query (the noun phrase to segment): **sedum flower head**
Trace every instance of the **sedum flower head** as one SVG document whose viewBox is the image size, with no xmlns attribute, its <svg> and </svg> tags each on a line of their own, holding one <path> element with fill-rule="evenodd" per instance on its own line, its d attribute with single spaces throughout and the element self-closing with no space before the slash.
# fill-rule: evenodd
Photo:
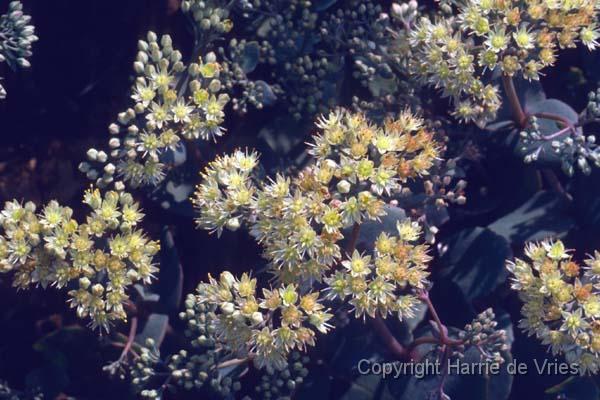
<svg viewBox="0 0 600 400">
<path fill-rule="evenodd" d="M 133 66 L 137 76 L 132 89 L 133 106 L 118 115 L 118 121 L 108 128 L 112 136 L 109 142 L 110 154 L 91 149 L 88 153 L 89 162 L 82 163 L 79 168 L 98 185 L 103 186 L 115 183 L 115 178 L 132 186 L 158 186 L 168 171 L 168 166 L 163 157 L 165 152 L 177 150 L 182 144 L 182 140 L 214 140 L 224 134 L 224 108 L 229 100 L 229 96 L 221 92 L 222 86 L 219 79 L 221 68 L 212 53 L 194 60 L 187 67 L 181 60 L 182 54 L 173 48 L 170 36 L 164 35 L 160 39 L 152 32 L 148 32 L 147 39 L 138 41 L 138 54 Z"/>
<path fill-rule="evenodd" d="M 199 284 L 193 302 L 189 302 L 192 307 L 212 310 L 209 317 L 210 325 L 205 328 L 214 333 L 215 343 L 238 357 L 251 357 L 259 368 L 263 367 L 281 369 L 286 366 L 289 353 L 295 349 L 304 350 L 308 346 L 314 345 L 316 332 L 326 333 L 332 326 L 327 322 L 332 318 L 320 301 L 318 292 L 303 293 L 296 285 L 287 285 L 277 289 L 262 289 L 262 293 L 257 291 L 257 280 L 244 273 L 240 278 L 236 278 L 226 270 L 220 276 L 218 280 L 209 276 L 208 282 Z M 198 341 L 205 342 L 205 338 Z"/>
<path fill-rule="evenodd" d="M 273 310 L 296 302 L 295 286 L 305 282 L 326 289 L 328 300 L 347 300 L 358 317 L 395 314 L 402 318 L 411 316 L 418 301 L 414 292 L 425 287 L 427 280 L 428 247 L 418 243 L 421 237 L 420 227 L 409 220 L 398 222 L 396 234 L 382 233 L 373 244 L 374 250 L 367 252 L 354 251 L 345 255 L 340 245 L 348 230 L 366 221 L 377 220 L 386 213 L 384 199 L 400 190 L 410 180 L 426 175 L 438 155 L 438 145 L 421 121 L 408 112 L 401 113 L 396 120 L 388 120 L 381 127 L 371 123 L 362 115 L 338 110 L 318 120 L 319 133 L 315 135 L 309 151 L 315 161 L 292 179 L 280 174 L 264 183 L 255 181 L 252 170 L 258 165 L 258 155 L 239 150 L 233 154 L 220 157 L 210 164 L 202 174 L 203 181 L 197 188 L 193 201 L 199 212 L 198 223 L 200 227 L 221 233 L 224 228 L 238 228 L 241 221 L 245 221 L 251 232 L 264 248 L 264 256 L 269 260 L 270 270 L 280 285 L 279 296 L 266 295 L 262 305 Z M 287 347 L 291 332 L 281 330 L 280 344 Z M 293 308 L 281 317 L 292 321 L 297 314 Z M 312 322 L 319 321 L 313 315 Z"/>
<path fill-rule="evenodd" d="M 149 283 L 157 270 L 152 259 L 159 249 L 158 243 L 147 239 L 144 233 L 136 227 L 143 217 L 138 205 L 129 194 L 111 191 L 102 195 L 98 189 L 89 189 L 84 196 L 84 201 L 91 209 L 84 222 L 80 223 L 73 219 L 71 209 L 60 205 L 55 201 L 51 201 L 37 214 L 35 204 L 29 202 L 23 205 L 17 201 L 7 202 L 0 215 L 0 271 L 14 273 L 14 286 L 23 289 L 33 286 L 53 285 L 59 288 L 69 287 L 70 304 L 81 318 L 90 318 L 92 326 L 108 330 L 111 321 L 127 319 L 122 304 L 128 299 L 127 288 L 137 282 Z"/>
<path fill-rule="evenodd" d="M 462 120 L 483 123 L 494 119 L 500 105 L 497 88 L 487 82 L 492 79 L 492 72 L 498 71 L 507 76 L 521 76 L 527 80 L 538 80 L 543 68 L 554 64 L 558 49 L 574 47 L 579 41 L 591 50 L 597 48 L 599 35 L 595 15 L 598 9 L 597 0 L 571 0 L 502 1 L 498 0 L 482 1 L 466 1 L 456 17 L 436 20 L 424 17 L 416 25 L 411 34 L 411 41 L 414 51 L 411 70 L 425 83 L 441 89 L 444 95 L 452 99 L 455 107 L 454 115 Z"/>
<path fill-rule="evenodd" d="M 396 313 L 400 319 L 413 317 L 418 300 L 414 293 L 417 290 L 426 288 L 428 274 L 426 269 L 431 257 L 427 254 L 429 247 L 416 243 L 420 238 L 420 229 L 408 220 L 397 225 L 397 235 L 382 233 L 378 236 L 374 244 L 374 252 L 373 256 L 359 254 L 356 250 L 349 259 L 342 262 L 343 269 L 337 271 L 324 279 L 327 286 L 328 299 L 347 300 L 354 308 L 356 317 L 363 317 L 367 315 L 375 317 L 377 313 L 384 317 L 392 313 Z"/>
<path fill-rule="evenodd" d="M 316 342 L 316 332 L 325 333 L 332 327 L 329 322 L 332 316 L 324 306 L 325 301 L 345 301 L 357 317 L 397 314 L 400 319 L 413 317 L 419 299 L 416 292 L 425 289 L 427 284 L 428 245 L 421 244 L 421 227 L 409 220 L 398 221 L 395 233 L 381 233 L 368 249 L 354 249 L 362 222 L 375 221 L 387 214 L 385 200 L 399 191 L 410 181 L 426 175 L 438 156 L 439 146 L 422 121 L 407 111 L 379 126 L 370 122 L 362 114 L 337 110 L 317 120 L 319 132 L 313 136 L 309 151 L 315 160 L 294 177 L 279 174 L 262 182 L 257 180 L 258 154 L 242 149 L 217 158 L 201 172 L 202 182 L 197 187 L 192 200 L 199 213 L 197 226 L 221 234 L 224 229 L 236 230 L 244 223 L 263 248 L 269 271 L 275 276 L 272 287 L 257 291 L 257 280 L 245 274 L 238 278 L 226 272 L 199 285 L 194 303 L 211 310 L 215 340 L 237 357 L 251 357 L 258 366 L 273 369 L 283 368 L 291 350 L 303 350 Z M 355 242 L 346 253 L 341 247 L 343 239 Z M 350 230 L 354 239 L 345 238 Z"/>
<path fill-rule="evenodd" d="M 508 263 L 508 268 L 512 275 L 512 288 L 518 291 L 520 297 L 524 304 L 522 308 L 523 319 L 519 326 L 531 335 L 535 335 L 545 344 L 549 346 L 553 354 L 563 353 L 569 362 L 578 363 L 582 373 L 595 373 L 600 366 L 600 341 L 596 339 L 600 332 L 600 293 L 598 286 L 600 275 L 600 253 L 596 253 L 580 264 L 573 260 L 560 240 L 528 244 L 525 250 L 526 260 L 517 259 Z"/>
<path fill-rule="evenodd" d="M 291 284 L 301 279 L 313 279 L 319 281 L 343 258 L 339 243 L 344 237 L 343 230 L 369 220 L 376 220 L 385 214 L 383 198 L 399 191 L 408 180 L 426 175 L 438 155 L 438 145 L 419 119 L 404 111 L 396 121 L 389 120 L 381 127 L 370 123 L 363 115 L 338 110 L 320 119 L 317 125 L 321 131 L 315 135 L 310 151 L 316 161 L 292 179 L 280 174 L 264 183 L 254 181 L 253 170 L 258 162 L 258 155 L 238 150 L 232 155 L 223 156 L 210 163 L 202 174 L 203 181 L 197 188 L 192 200 L 199 211 L 198 223 L 200 227 L 221 233 L 224 228 L 237 229 L 242 221 L 247 222 L 251 232 L 265 248 L 264 253 L 278 279 Z"/>
</svg>

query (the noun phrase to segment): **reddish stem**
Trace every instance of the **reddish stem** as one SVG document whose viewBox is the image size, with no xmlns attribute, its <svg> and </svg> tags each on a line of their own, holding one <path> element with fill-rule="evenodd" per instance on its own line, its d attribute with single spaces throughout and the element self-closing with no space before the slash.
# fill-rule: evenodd
<svg viewBox="0 0 600 400">
<path fill-rule="evenodd" d="M 510 107 L 515 121 L 520 128 L 525 128 L 528 124 L 529 116 L 535 116 L 544 119 L 552 120 L 560 123 L 563 127 L 563 129 L 551 134 L 544 136 L 544 140 L 551 140 L 569 131 L 576 135 L 577 131 L 575 125 L 565 117 L 556 114 L 544 112 L 538 112 L 531 114 L 525 112 L 521 104 L 516 91 L 512 77 L 504 75 L 502 77 L 503 85 L 507 98 Z"/>
<path fill-rule="evenodd" d="M 548 135 L 546 135 L 542 136 L 544 140 L 551 140 L 556 138 L 572 130 L 572 127 L 566 127 L 562 129 Z"/>
<path fill-rule="evenodd" d="M 544 112 L 538 112 L 531 114 L 534 116 L 545 119 L 553 120 L 561 123 L 565 127 L 573 127 L 573 125 L 569 120 L 562 116 L 556 114 Z"/>
<path fill-rule="evenodd" d="M 119 359 L 121 361 L 125 359 L 129 353 L 135 339 L 135 335 L 137 331 L 138 319 L 137 317 L 132 317 L 131 322 L 130 329 L 127 340 L 124 347 Z"/>
<path fill-rule="evenodd" d="M 519 127 L 524 128 L 527 124 L 527 117 L 524 111 L 517 94 L 512 77 L 506 75 L 502 75 L 502 81 L 504 90 L 507 96 L 507 99 L 515 120 Z"/>
<path fill-rule="evenodd" d="M 447 329 L 441 321 L 433 304 L 430 299 L 427 291 L 421 291 L 418 296 L 420 300 L 424 302 L 427 306 L 430 313 L 433 319 L 436 323 L 439 331 L 442 343 L 444 343 L 447 339 Z"/>
<path fill-rule="evenodd" d="M 371 319 L 374 327 L 377 332 L 389 351 L 395 356 L 400 359 L 405 359 L 409 354 L 402 344 L 395 338 L 380 315 L 378 314 L 375 318 Z"/>
</svg>

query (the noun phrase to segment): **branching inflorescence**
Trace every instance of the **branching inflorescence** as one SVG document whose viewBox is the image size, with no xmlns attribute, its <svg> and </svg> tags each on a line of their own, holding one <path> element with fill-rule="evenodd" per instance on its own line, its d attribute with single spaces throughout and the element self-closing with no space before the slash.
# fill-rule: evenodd
<svg viewBox="0 0 600 400">
<path fill-rule="evenodd" d="M 319 133 L 315 135 L 309 151 L 316 160 L 294 178 L 278 175 L 267 183 L 257 183 L 253 171 L 259 162 L 257 154 L 240 150 L 211 162 L 202 174 L 203 180 L 192 199 L 199 211 L 198 226 L 219 233 L 226 229 L 236 230 L 244 223 L 263 247 L 275 285 L 263 289 L 262 296 L 255 295 L 257 280 L 245 275 L 238 279 L 225 271 L 219 279 L 200 284 L 193 303 L 211 308 L 215 343 L 244 360 L 254 360 L 259 367 L 283 368 L 290 350 L 301 350 L 315 342 L 315 331 L 325 332 L 331 327 L 328 322 L 332 316 L 325 304 L 349 304 L 356 317 L 378 321 L 393 313 L 401 320 L 413 317 L 418 302 L 427 301 L 429 250 L 427 244 L 419 244 L 422 229 L 410 219 L 398 220 L 394 232 L 382 232 L 364 246 L 358 243 L 361 225 L 369 221 L 380 221 L 392 208 L 384 200 L 402 189 L 407 182 L 427 175 L 439 153 L 439 145 L 420 119 L 405 111 L 395 120 L 387 120 L 381 127 L 371 123 L 362 115 L 339 109 L 318 121 Z M 440 343 L 445 352 L 449 345 L 465 345 L 482 330 L 479 322 L 474 334 L 466 332 L 461 340 L 451 340 L 444 333 Z M 490 344 L 490 349 L 500 346 L 504 336 L 498 334 Z M 410 357 L 410 351 L 399 350 L 397 356 Z M 416 344 L 437 343 L 438 339 L 431 338 Z M 385 326 L 377 322 L 379 328 L 385 330 Z"/>
<path fill-rule="evenodd" d="M 362 222 L 378 219 L 386 214 L 386 206 L 381 198 L 399 190 L 408 179 L 425 175 L 439 152 L 431 134 L 424 129 L 419 119 L 406 112 L 396 121 L 387 121 L 383 128 L 371 124 L 361 115 L 339 110 L 320 119 L 318 125 L 323 132 L 315 136 L 310 151 L 316 162 L 293 179 L 278 174 L 271 182 L 262 185 L 255 183 L 252 173 L 258 162 L 257 154 L 240 151 L 217 159 L 207 167 L 193 199 L 200 212 L 199 226 L 220 233 L 224 228 L 237 229 L 243 221 L 247 223 L 251 232 L 263 246 L 272 271 L 280 285 L 279 289 L 265 289 L 261 300 L 248 301 L 219 289 L 240 286 L 233 278 L 202 284 L 199 290 L 225 294 L 228 299 L 221 312 L 246 314 L 246 324 L 253 327 L 239 345 L 253 351 L 262 358 L 265 353 L 275 357 L 314 342 L 313 333 L 301 324 L 305 320 L 319 331 L 325 331 L 330 315 L 324 312 L 319 293 L 305 290 L 302 282 L 319 282 L 327 288 L 329 299 L 349 297 L 357 316 L 387 315 L 395 311 L 401 318 L 410 316 L 417 301 L 409 289 L 423 288 L 426 282 L 427 246 L 413 243 L 421 236 L 418 226 L 408 220 L 398 223 L 396 234 L 380 233 L 373 254 L 362 253 L 355 249 L 358 228 Z M 344 229 L 355 229 L 344 258 L 340 244 Z M 228 339 L 227 325 L 219 324 L 221 338 Z M 213 297 L 212 301 L 222 303 L 226 299 Z M 250 277 L 242 277 L 242 281 L 253 282 Z M 249 307 L 247 312 L 242 311 L 245 305 Z"/>
<path fill-rule="evenodd" d="M 70 303 L 80 318 L 90 318 L 92 327 L 107 330 L 113 320 L 127 320 L 124 304 L 128 299 L 127 288 L 137 282 L 149 283 L 156 269 L 152 259 L 159 249 L 158 243 L 147 239 L 145 234 L 137 227 L 143 216 L 138 205 L 129 194 L 110 191 L 103 196 L 98 189 L 89 189 L 84 196 L 84 203 L 92 209 L 83 223 L 78 223 L 73 217 L 72 209 L 60 205 L 55 201 L 50 201 L 37 215 L 35 205 L 29 201 L 24 205 L 16 201 L 7 202 L 0 215 L 0 225 L 2 232 L 0 239 L 0 267 L 2 272 L 14 274 L 13 286 L 23 289 L 33 286 L 69 288 Z"/>
<path fill-rule="evenodd" d="M 430 133 L 423 128 L 420 120 L 405 112 L 397 121 L 389 121 L 381 128 L 370 123 L 361 115 L 337 110 L 318 122 L 323 134 L 316 135 L 310 151 L 317 161 L 294 180 L 279 174 L 270 182 L 261 186 L 252 179 L 252 172 L 258 161 L 257 154 L 240 151 L 231 156 L 224 156 L 211 163 L 203 174 L 204 181 L 197 189 L 194 202 L 200 210 L 199 226 L 219 232 L 226 228 L 237 228 L 243 220 L 249 222 L 251 232 L 265 247 L 265 252 L 280 280 L 287 283 L 300 277 L 320 280 L 342 255 L 338 242 L 343 238 L 341 231 L 368 220 L 375 220 L 385 214 L 385 203 L 381 198 L 400 190 L 406 180 L 426 174 L 438 154 L 437 144 Z"/>
<path fill-rule="evenodd" d="M 164 178 L 170 166 L 160 158 L 166 152 L 176 150 L 183 140 L 215 140 L 223 134 L 224 107 L 229 100 L 228 95 L 221 93 L 220 68 L 213 54 L 195 59 L 187 68 L 181 60 L 182 54 L 172 47 L 171 38 L 167 35 L 162 36 L 159 43 L 156 33 L 148 32 L 147 41 L 140 40 L 138 44 L 138 54 L 133 66 L 137 76 L 131 97 L 136 104 L 118 115 L 118 121 L 108 127 L 112 137 L 109 141 L 110 153 L 90 148 L 87 154 L 89 162 L 82 162 L 78 168 L 100 187 L 113 184 L 122 189 L 124 184 L 133 187 L 158 185 Z"/>
<path fill-rule="evenodd" d="M 412 34 L 412 44 L 418 51 L 414 56 L 414 72 L 421 77 L 422 81 L 442 89 L 443 95 L 452 97 L 455 107 L 455 114 L 460 120 L 484 122 L 493 120 L 501 103 L 497 87 L 485 82 L 484 75 L 489 80 L 496 70 L 506 77 L 520 76 L 527 80 L 538 80 L 543 68 L 555 64 L 558 49 L 570 48 L 580 42 L 590 49 L 596 49 L 599 34 L 594 16 L 599 6 L 596 0 L 561 1 L 508 1 L 486 0 L 466 2 L 458 11 L 458 15 L 440 19 L 421 18 Z"/>
<path fill-rule="evenodd" d="M 577 263 L 567 251 L 560 240 L 528 244 L 525 250 L 526 260 L 517 259 L 508 263 L 508 269 L 513 274 L 512 288 L 517 291 L 524 304 L 522 308 L 523 319 L 519 326 L 528 333 L 541 339 L 542 343 L 548 345 L 553 354 L 563 353 L 568 361 L 578 365 L 581 373 L 596 373 L 600 366 L 599 356 L 600 352 L 600 294 L 596 288 L 600 275 L 600 253 L 597 252 L 582 264 Z"/>
</svg>

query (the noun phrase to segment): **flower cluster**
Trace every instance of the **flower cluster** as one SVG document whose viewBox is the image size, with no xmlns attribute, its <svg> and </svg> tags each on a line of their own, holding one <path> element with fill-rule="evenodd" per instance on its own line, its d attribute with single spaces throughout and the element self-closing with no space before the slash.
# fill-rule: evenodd
<svg viewBox="0 0 600 400">
<path fill-rule="evenodd" d="M 423 82 L 443 89 L 443 94 L 452 98 L 455 104 L 455 115 L 462 120 L 484 122 L 493 119 L 500 105 L 497 87 L 486 83 L 486 76 L 497 70 L 509 77 L 519 75 L 528 80 L 538 80 L 542 68 L 555 64 L 557 49 L 573 47 L 579 41 L 590 49 L 597 48 L 600 34 L 597 29 L 595 16 L 598 6 L 596 0 L 559 1 L 539 0 L 534 1 L 510 0 L 491 0 L 487 1 L 467 1 L 455 17 L 433 20 L 423 17 L 412 33 L 412 45 L 418 50 L 414 58 L 414 72 L 421 77 Z"/>
<path fill-rule="evenodd" d="M 0 239 L 0 271 L 14 273 L 14 286 L 24 289 L 33 286 L 46 287 L 50 284 L 59 288 L 68 287 L 71 307 L 76 308 L 79 318 L 91 318 L 91 326 L 108 330 L 111 321 L 127 319 L 123 304 L 128 298 L 126 288 L 136 282 L 149 283 L 156 269 L 152 260 L 159 249 L 158 243 L 147 239 L 144 233 L 136 227 L 143 217 L 138 205 L 128 193 L 107 192 L 103 197 L 97 189 L 89 189 L 84 196 L 84 201 L 92 210 L 81 225 L 72 216 L 72 210 L 52 200 L 36 215 L 36 206 L 30 202 L 23 205 L 16 201 L 7 202 L 0 215 L 0 225 L 2 232 Z"/>
<path fill-rule="evenodd" d="M 578 363 L 581 373 L 596 373 L 600 366 L 600 292 L 596 289 L 600 278 L 600 253 L 596 253 L 580 264 L 573 260 L 560 240 L 528 244 L 525 250 L 526 260 L 517 259 L 508 263 L 508 269 L 513 274 L 512 288 L 517 291 L 524 304 L 521 311 L 524 318 L 519 325 L 529 334 L 541 339 L 543 344 L 549 345 L 553 354 L 564 353 L 568 363 Z"/>
<path fill-rule="evenodd" d="M 221 157 L 210 163 L 202 175 L 203 181 L 197 188 L 193 201 L 201 213 L 197 221 L 200 227 L 221 232 L 224 228 L 237 229 L 243 220 L 249 222 L 251 232 L 265 248 L 265 256 L 270 260 L 273 271 L 281 281 L 289 283 L 302 279 L 315 279 L 319 281 L 342 257 L 339 241 L 343 238 L 343 230 L 368 220 L 376 220 L 386 214 L 383 197 L 399 191 L 407 180 L 427 174 L 438 154 L 437 144 L 430 133 L 423 128 L 420 120 L 405 111 L 396 121 L 388 120 L 382 128 L 369 123 L 363 115 L 337 110 L 319 121 L 318 126 L 323 132 L 315 136 L 310 151 L 316 162 L 304 170 L 293 180 L 280 174 L 264 185 L 257 185 L 252 178 L 252 173 L 258 162 L 256 153 L 237 151 L 234 155 Z"/>
<path fill-rule="evenodd" d="M 14 69 L 18 67 L 26 68 L 30 66 L 28 59 L 32 54 L 32 44 L 39 39 L 34 33 L 35 27 L 30 24 L 31 17 L 23 13 L 23 4 L 19 1 L 11 1 L 8 5 L 8 9 L 6 14 L 0 16 L 0 62 L 6 61 L 10 67 Z M 0 83 L 0 99 L 6 98 L 6 91 Z"/>
<path fill-rule="evenodd" d="M 326 322 L 332 317 L 319 302 L 319 292 L 301 293 L 297 286 L 291 284 L 277 289 L 262 289 L 262 295 L 257 294 L 257 281 L 244 274 L 238 279 L 228 272 L 223 272 L 218 281 L 210 276 L 208 283 L 202 283 L 197 287 L 196 303 L 219 306 L 215 309 L 214 328 L 216 339 L 227 346 L 233 355 L 252 358 L 258 368 L 266 367 L 281 369 L 287 364 L 287 356 L 293 349 L 304 350 L 315 343 L 315 331 L 326 333 L 331 326 Z"/>
<path fill-rule="evenodd" d="M 296 350 L 305 350 L 306 345 L 314 345 L 315 329 L 325 334 L 330 326 L 327 322 L 331 317 L 318 302 L 318 293 L 307 293 L 302 295 L 294 285 L 272 290 L 263 289 L 260 298 L 257 293 L 257 281 L 244 274 L 238 279 L 225 270 L 220 276 L 218 281 L 209 276 L 208 282 L 200 283 L 195 294 L 188 294 L 185 303 L 185 309 L 179 316 L 188 323 L 184 334 L 190 339 L 191 348 L 181 350 L 169 357 L 166 362 L 159 362 L 159 352 L 153 345 L 148 348 L 142 348 L 142 355 L 132 369 L 134 387 L 146 398 L 159 398 L 165 386 L 155 389 L 158 375 L 168 375 L 170 380 L 187 389 L 207 388 L 212 392 L 226 397 L 241 389 L 240 375 L 248 362 L 253 361 L 258 368 L 264 368 L 276 388 L 270 387 L 268 378 L 256 389 L 260 392 L 284 393 L 294 389 L 295 385 L 300 383 L 307 372 L 303 365 L 307 362 Z M 282 378 L 285 385 L 277 383 Z M 161 366 L 169 372 L 161 372 Z"/>
<path fill-rule="evenodd" d="M 222 126 L 224 115 L 223 110 L 230 98 L 221 92 L 220 67 L 213 54 L 194 60 L 187 68 L 183 62 L 181 53 L 173 48 L 171 38 L 167 35 L 162 36 L 159 43 L 156 33 L 148 32 L 147 41 L 140 40 L 138 44 L 138 54 L 134 63 L 134 69 L 137 75 L 131 96 L 136 104 L 118 115 L 118 122 L 108 126 L 112 137 L 109 141 L 110 154 L 91 148 L 87 154 L 89 162 L 82 162 L 78 168 L 99 186 L 106 186 L 115 182 L 115 188 L 122 188 L 124 182 L 134 187 L 150 185 L 155 187 L 164 179 L 168 166 L 162 157 L 164 153 L 175 150 L 182 145 L 180 140 L 215 140 L 225 132 Z"/>
<path fill-rule="evenodd" d="M 431 257 L 427 254 L 428 249 L 427 245 L 420 245 L 413 243 L 420 238 L 420 229 L 418 225 L 409 221 L 405 221 L 397 224 L 398 237 L 382 232 L 375 242 L 374 256 L 362 254 L 355 250 L 351 257 L 341 263 L 343 268 L 335 272 L 330 276 L 325 278 L 328 294 L 328 298 L 344 300 L 350 296 L 349 304 L 353 306 L 356 317 L 363 317 L 367 315 L 374 317 L 378 314 L 384 317 L 391 313 L 397 313 L 400 320 L 414 317 L 415 306 L 419 303 L 418 299 L 412 292 L 418 289 L 424 289 L 429 275 L 426 269 Z"/>
<path fill-rule="evenodd" d="M 169 356 L 163 361 L 160 357 L 160 352 L 153 339 L 147 339 L 146 344 L 138 350 L 139 354 L 129 369 L 134 390 L 145 399 L 160 399 L 170 381 L 187 390 L 201 390 L 222 397 L 231 397 L 242 389 L 241 379 L 247 370 L 247 364 L 258 356 L 250 349 L 251 343 L 238 352 L 220 338 L 222 325 L 224 320 L 222 306 L 205 298 L 205 289 L 211 285 L 222 296 L 233 287 L 222 286 L 221 282 L 226 281 L 234 282 L 244 291 L 244 285 L 250 282 L 245 276 L 237 280 L 225 271 L 218 283 L 211 279 L 209 283 L 202 283 L 195 294 L 188 294 L 185 303 L 185 309 L 179 316 L 188 323 L 184 333 L 190 340 L 190 348 L 180 350 Z M 265 373 L 255 389 L 265 398 L 280 398 L 293 392 L 297 385 L 301 384 L 308 373 L 305 364 L 309 361 L 296 350 L 290 352 L 285 362 L 278 359 L 277 363 L 264 359 L 260 361 Z M 288 310 L 281 318 L 282 325 L 288 323 L 288 316 L 293 315 L 293 310 Z M 308 306 L 313 297 L 307 297 L 298 304 L 305 312 L 304 306 Z M 246 337 L 246 326 L 240 324 L 240 333 Z M 242 323 L 243 316 L 237 315 L 237 323 Z"/>
<path fill-rule="evenodd" d="M 419 225 L 407 219 L 396 224 L 396 233 L 380 233 L 370 250 L 362 252 L 355 249 L 360 226 L 364 222 L 379 220 L 389 208 L 382 199 L 399 191 L 411 179 L 426 176 L 438 154 L 438 146 L 431 134 L 423 128 L 422 121 L 405 111 L 395 120 L 389 120 L 381 127 L 372 124 L 362 115 L 339 110 L 319 120 L 320 133 L 315 135 L 309 151 L 316 160 L 293 180 L 281 174 L 264 184 L 255 183 L 253 173 L 258 163 L 257 154 L 240 151 L 219 158 L 210 164 L 202 174 L 203 180 L 197 189 L 193 200 L 200 212 L 198 226 L 220 233 L 225 228 L 236 229 L 246 221 L 252 234 L 264 248 L 264 252 L 279 289 L 264 290 L 262 301 L 252 300 L 244 318 L 233 317 L 244 313 L 245 302 L 233 289 L 245 282 L 247 286 L 256 285 L 247 275 L 238 282 L 228 275 L 201 288 L 210 292 L 209 301 L 221 306 L 221 321 L 221 340 L 236 349 L 246 349 L 249 342 L 255 343 L 256 362 L 269 355 L 271 364 L 285 361 L 280 348 L 302 348 L 314 341 L 312 331 L 289 319 L 306 319 L 319 330 L 326 330 L 330 315 L 323 312 L 322 300 L 348 300 L 357 317 L 397 314 L 401 319 L 411 317 L 418 300 L 414 292 L 425 288 L 427 281 L 428 246 L 416 243 L 422 237 Z M 295 329 L 267 331 L 261 325 L 271 320 L 260 308 L 274 312 L 282 304 L 286 307 L 281 311 L 282 327 L 296 327 L 296 340 L 287 339 Z M 326 299 L 319 299 L 316 292 L 300 296 L 296 287 L 321 286 L 328 292 Z M 348 255 L 343 253 L 340 243 L 351 227 Z M 306 312 L 307 303 L 314 310 L 312 314 Z M 257 326 L 253 332 L 249 327 Z"/>
</svg>

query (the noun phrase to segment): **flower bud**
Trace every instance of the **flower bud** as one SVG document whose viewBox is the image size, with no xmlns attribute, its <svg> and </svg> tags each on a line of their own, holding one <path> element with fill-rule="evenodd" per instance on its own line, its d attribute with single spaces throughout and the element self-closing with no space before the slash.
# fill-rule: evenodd
<svg viewBox="0 0 600 400">
<path fill-rule="evenodd" d="M 104 288 L 101 284 L 97 283 L 98 284 L 93 285 L 91 289 L 92 294 L 99 296 L 104 292 Z"/>
<path fill-rule="evenodd" d="M 233 275 L 228 271 L 223 271 L 220 275 L 220 283 L 227 287 L 227 288 L 231 288 L 235 282 L 235 279 Z"/>
<path fill-rule="evenodd" d="M 346 180 L 340 180 L 337 185 L 337 189 L 340 193 L 345 194 L 349 192 L 351 188 L 351 183 Z"/>
<path fill-rule="evenodd" d="M 91 161 L 97 161 L 98 152 L 96 149 L 92 148 L 90 148 L 87 152 L 86 154 L 88 159 Z"/>
<path fill-rule="evenodd" d="M 226 228 L 232 231 L 236 231 L 240 226 L 240 222 L 238 218 L 236 216 L 235 218 L 231 218 L 227 221 L 226 226 Z"/>
<path fill-rule="evenodd" d="M 402 18 L 402 8 L 400 4 L 396 3 L 392 3 L 391 8 L 391 15 L 395 18 L 399 19 Z"/>
<path fill-rule="evenodd" d="M 220 305 L 220 307 L 221 309 L 224 314 L 229 315 L 233 314 L 234 310 L 235 312 L 235 307 L 233 303 L 227 302 L 225 302 Z"/>
<path fill-rule="evenodd" d="M 251 317 L 252 322 L 255 324 L 259 324 L 263 322 L 263 317 L 262 313 L 258 312 L 254 312 Z"/>
<path fill-rule="evenodd" d="M 85 277 L 83 277 L 79 279 L 79 285 L 82 289 L 86 289 L 90 286 L 91 282 L 90 282 L 89 278 Z"/>
</svg>

